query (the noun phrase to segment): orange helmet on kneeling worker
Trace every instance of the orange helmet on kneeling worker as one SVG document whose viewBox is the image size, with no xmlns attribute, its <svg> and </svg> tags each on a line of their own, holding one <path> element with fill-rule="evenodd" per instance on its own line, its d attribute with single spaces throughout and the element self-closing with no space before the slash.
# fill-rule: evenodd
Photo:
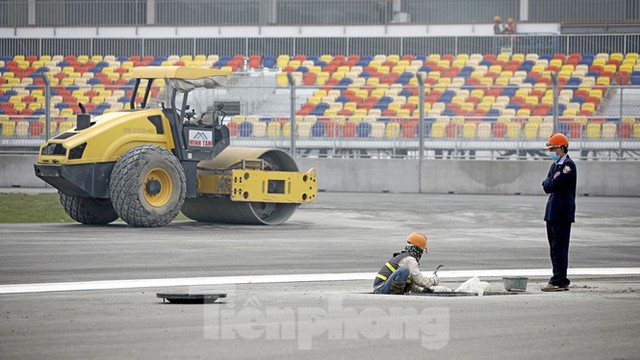
<svg viewBox="0 0 640 360">
<path fill-rule="evenodd" d="M 417 246 L 424 250 L 428 249 L 427 248 L 427 237 L 425 234 L 417 232 L 412 232 L 414 233 L 409 234 L 407 238 L 407 242 Z"/>
</svg>

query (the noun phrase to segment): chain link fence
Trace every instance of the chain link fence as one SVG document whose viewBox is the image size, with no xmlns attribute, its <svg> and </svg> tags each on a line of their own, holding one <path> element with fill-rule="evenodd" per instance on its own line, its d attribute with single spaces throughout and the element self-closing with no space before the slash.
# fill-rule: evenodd
<svg viewBox="0 0 640 360">
<path fill-rule="evenodd" d="M 640 159 L 640 86 L 595 84 L 591 87 L 566 85 L 513 83 L 498 80 L 491 86 L 438 83 L 426 73 L 407 79 L 407 84 L 380 84 L 373 81 L 329 86 L 305 85 L 307 79 L 301 75 L 262 70 L 234 74 L 227 88 L 215 92 L 213 103 L 224 105 L 227 116 L 225 124 L 229 127 L 234 145 L 282 148 L 299 157 L 450 158 L 483 159 L 545 159 L 544 145 L 550 134 L 560 131 L 569 137 L 574 157 L 597 160 Z M 44 81 L 30 84 L 3 84 L 0 110 L 0 146 L 3 151 L 33 151 L 48 138 L 75 128 L 75 115 L 81 111 L 78 103 L 83 103 L 88 113 L 95 116 L 128 108 L 132 90 L 131 83 L 118 86 L 91 85 L 82 80 L 69 84 L 54 84 L 48 87 Z"/>
<path fill-rule="evenodd" d="M 241 55 L 246 58 L 256 55 L 276 57 L 282 54 L 294 56 L 298 54 L 334 55 L 367 54 L 371 55 L 382 54 L 460 54 L 487 53 L 500 54 L 505 48 L 514 53 L 562 54 L 581 53 L 640 53 L 640 33 L 611 35 L 555 35 L 547 34 L 507 36 L 471 36 L 351 37 L 257 38 L 135 38 L 128 39 L 110 38 L 67 39 L 63 38 L 0 38 L 0 52 L 1 56 L 31 55 L 38 56 L 63 54 L 85 55 L 89 56 L 111 54 L 121 57 L 140 56 L 164 56 L 175 54 L 196 56 L 202 54 Z"/>
</svg>

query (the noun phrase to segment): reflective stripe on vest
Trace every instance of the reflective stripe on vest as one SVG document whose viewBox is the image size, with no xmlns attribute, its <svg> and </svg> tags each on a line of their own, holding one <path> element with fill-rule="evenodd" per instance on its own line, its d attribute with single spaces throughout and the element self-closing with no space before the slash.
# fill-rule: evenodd
<svg viewBox="0 0 640 360">
<path fill-rule="evenodd" d="M 392 271 L 392 273 L 396 271 L 397 269 L 392 266 L 388 261 L 385 265 Z"/>
</svg>

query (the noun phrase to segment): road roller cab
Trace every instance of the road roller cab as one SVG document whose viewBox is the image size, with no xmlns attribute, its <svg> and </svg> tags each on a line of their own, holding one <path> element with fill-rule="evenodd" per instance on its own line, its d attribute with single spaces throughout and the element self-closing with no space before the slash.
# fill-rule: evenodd
<svg viewBox="0 0 640 360">
<path fill-rule="evenodd" d="M 36 175 L 59 190 L 61 202 L 69 216 L 84 224 L 105 224 L 120 218 L 132 226 L 162 226 L 172 221 L 181 210 L 189 217 L 198 221 L 244 223 L 278 224 L 286 220 L 300 203 L 314 201 L 317 187 L 314 169 L 301 174 L 292 158 L 278 149 L 229 148 L 229 131 L 223 123 L 225 112 L 213 102 L 215 89 L 226 85 L 229 73 L 220 70 L 182 67 L 139 67 L 132 72 L 136 80 L 128 109 L 93 117 L 78 113 L 76 128 L 56 136 L 41 146 L 35 169 Z M 158 91 L 154 83 L 164 85 L 164 91 Z"/>
</svg>

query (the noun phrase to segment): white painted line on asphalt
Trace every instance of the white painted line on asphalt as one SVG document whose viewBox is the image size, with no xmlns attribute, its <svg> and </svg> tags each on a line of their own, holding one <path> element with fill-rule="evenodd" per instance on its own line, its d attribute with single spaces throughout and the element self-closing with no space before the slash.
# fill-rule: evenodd
<svg viewBox="0 0 640 360">
<path fill-rule="evenodd" d="M 99 290 L 188 286 L 228 285 L 235 284 L 250 284 L 279 283 L 361 280 L 373 280 L 376 274 L 369 272 L 365 273 L 335 273 L 313 274 L 275 275 L 260 275 L 238 276 L 183 278 L 149 279 L 116 280 L 98 281 L 23 284 L 0 285 L 0 294 L 13 294 Z M 487 278 L 495 278 L 515 276 L 546 277 L 551 275 L 550 269 L 497 269 L 495 270 L 469 270 L 439 271 L 438 275 L 441 279 L 468 278 L 475 276 Z M 640 275 L 640 267 L 632 268 L 577 268 L 569 269 L 569 275 L 576 276 L 617 276 Z M 424 271 L 425 275 L 429 276 L 431 272 Z"/>
</svg>

